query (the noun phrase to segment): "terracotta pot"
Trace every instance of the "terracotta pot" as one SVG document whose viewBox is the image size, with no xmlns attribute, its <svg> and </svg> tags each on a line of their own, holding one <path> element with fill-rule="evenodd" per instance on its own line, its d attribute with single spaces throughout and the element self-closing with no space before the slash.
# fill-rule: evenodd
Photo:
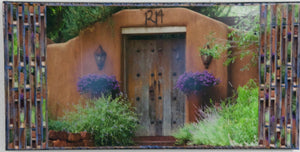
<svg viewBox="0 0 300 152">
<path fill-rule="evenodd" d="M 201 55 L 201 58 L 206 69 L 208 69 L 209 65 L 210 64 L 212 60 L 212 56 L 205 55 Z"/>
<path fill-rule="evenodd" d="M 202 105 L 201 99 L 202 97 L 202 93 L 200 92 L 195 92 L 197 93 L 192 93 L 187 95 L 188 104 L 187 102 L 188 118 L 189 122 L 197 122 L 198 117 L 197 115 L 199 112 L 200 107 L 201 109 L 203 108 Z"/>
</svg>

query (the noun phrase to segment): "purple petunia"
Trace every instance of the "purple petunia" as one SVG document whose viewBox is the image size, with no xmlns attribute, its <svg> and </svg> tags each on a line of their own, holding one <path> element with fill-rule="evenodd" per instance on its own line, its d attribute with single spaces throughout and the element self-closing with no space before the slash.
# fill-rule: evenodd
<svg viewBox="0 0 300 152">
<path fill-rule="evenodd" d="M 92 97 L 91 98 L 99 97 L 103 95 L 107 95 L 111 94 L 113 97 L 119 93 L 120 91 L 120 89 L 119 82 L 117 81 L 115 76 L 100 75 L 94 74 L 88 74 L 88 75 L 81 77 L 77 83 L 77 88 L 81 95 L 82 94 L 88 94 Z"/>
<path fill-rule="evenodd" d="M 260 59 L 261 59 L 261 63 L 264 63 L 264 54 L 261 54 Z"/>
<path fill-rule="evenodd" d="M 265 93 L 265 100 L 269 100 L 269 94 L 267 93 Z"/>
<path fill-rule="evenodd" d="M 291 32 L 288 32 L 288 41 L 291 41 Z"/>
<path fill-rule="evenodd" d="M 22 92 L 20 95 L 20 100 L 23 101 L 24 101 L 24 94 Z"/>
<path fill-rule="evenodd" d="M 218 84 L 220 81 L 220 80 L 215 78 L 212 74 L 206 71 L 202 72 L 197 72 L 193 73 L 191 72 L 187 72 L 181 75 L 177 81 L 176 85 L 175 87 L 186 94 L 189 94 L 194 93 L 198 91 L 202 91 L 203 89 L 211 87 Z"/>
</svg>

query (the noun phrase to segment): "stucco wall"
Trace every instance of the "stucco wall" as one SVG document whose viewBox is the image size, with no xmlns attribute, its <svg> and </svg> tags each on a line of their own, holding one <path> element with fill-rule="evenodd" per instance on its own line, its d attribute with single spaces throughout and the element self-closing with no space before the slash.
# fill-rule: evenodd
<svg viewBox="0 0 300 152">
<path fill-rule="evenodd" d="M 65 43 L 55 44 L 48 45 L 47 50 L 48 80 L 48 106 L 50 117 L 55 118 L 64 114 L 63 112 L 70 108 L 72 104 L 78 103 L 80 96 L 77 90 L 76 85 L 78 78 L 90 73 L 116 75 L 117 79 L 122 81 L 122 37 L 121 28 L 126 27 L 145 27 L 145 12 L 150 9 L 134 9 L 130 10 L 123 10 L 113 15 L 107 22 L 94 24 L 80 33 L 79 36 Z M 207 41 L 207 37 L 211 32 L 215 32 L 215 38 L 227 40 L 227 35 L 229 31 L 226 25 L 222 23 L 187 9 L 181 8 L 163 8 L 163 24 L 159 21 L 157 25 L 148 21 L 147 27 L 160 26 L 186 26 L 186 71 L 203 71 L 205 69 L 198 51 L 199 47 L 204 45 Z M 217 60 L 213 59 L 207 70 L 212 73 L 217 77 L 221 79 L 221 83 L 210 91 L 210 95 L 214 95 L 216 99 L 225 98 L 228 93 L 228 68 L 222 64 L 227 58 L 225 54 L 224 56 Z M 107 53 L 106 63 L 103 70 L 99 71 L 94 58 L 94 52 L 99 46 L 100 44 Z M 233 85 L 238 85 L 240 80 L 233 76 L 235 80 Z M 237 72 L 239 65 L 233 67 L 232 73 Z M 245 74 L 250 77 L 254 76 Z M 244 79 L 240 81 L 245 82 Z M 151 9 L 155 11 L 157 9 Z"/>
</svg>

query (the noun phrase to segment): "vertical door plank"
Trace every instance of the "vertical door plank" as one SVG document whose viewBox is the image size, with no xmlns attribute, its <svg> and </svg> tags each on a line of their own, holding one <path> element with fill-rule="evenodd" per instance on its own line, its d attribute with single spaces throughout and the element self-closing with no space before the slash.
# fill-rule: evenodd
<svg viewBox="0 0 300 152">
<path fill-rule="evenodd" d="M 136 40 L 128 40 L 126 52 L 127 58 L 126 56 L 127 62 L 127 80 L 128 88 L 127 86 L 128 97 L 135 102 L 134 103 L 136 110 L 139 115 L 139 123 L 142 127 L 137 131 L 136 135 L 149 135 L 150 133 L 149 126 L 150 122 L 149 117 L 149 97 L 148 93 L 149 91 L 147 71 L 145 62 L 150 59 L 146 58 L 147 54 L 146 50 L 146 46 L 144 46 L 144 42 Z"/>
<path fill-rule="evenodd" d="M 170 53 L 171 41 L 166 39 L 158 39 L 157 42 L 157 50 L 158 58 L 157 67 L 158 71 L 157 75 L 158 79 L 158 90 L 159 94 L 158 99 L 159 108 L 158 106 L 159 114 L 159 119 L 158 117 L 159 125 L 159 129 L 163 131 L 161 135 L 168 135 L 170 134 L 171 124 L 171 118 L 170 120 L 171 115 L 171 111 L 170 92 L 170 75 L 169 77 L 170 69 Z"/>
<path fill-rule="evenodd" d="M 156 65 L 158 56 L 156 47 L 157 43 L 154 39 L 150 39 L 152 40 L 142 40 L 143 44 L 145 47 L 144 52 L 145 54 L 143 63 L 145 67 L 143 72 L 147 77 L 144 82 L 148 82 L 148 90 L 145 90 L 148 95 L 149 113 L 150 124 L 149 133 L 150 136 L 156 136 L 160 134 L 161 134 L 161 129 L 160 129 L 158 120 L 159 118 L 159 108 L 157 108 L 159 105 L 159 99 L 158 101 L 159 92 L 157 89 L 158 83 L 158 79 L 157 72 L 158 70 Z"/>
<path fill-rule="evenodd" d="M 178 128 L 183 126 L 185 121 L 185 98 L 184 94 L 177 89 L 175 89 L 176 83 L 180 75 L 184 73 L 185 71 L 185 39 L 178 39 L 180 40 L 175 40 L 172 44 L 174 45 L 173 46 L 171 50 L 171 64 L 170 79 L 172 80 L 172 84 L 170 88 L 171 90 L 171 124 L 172 122 L 171 127 L 172 132 L 177 130 Z"/>
</svg>

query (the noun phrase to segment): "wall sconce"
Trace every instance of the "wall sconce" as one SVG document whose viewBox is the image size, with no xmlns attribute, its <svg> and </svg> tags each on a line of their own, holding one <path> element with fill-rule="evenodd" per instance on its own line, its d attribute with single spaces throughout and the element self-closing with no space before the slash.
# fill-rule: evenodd
<svg viewBox="0 0 300 152">
<path fill-rule="evenodd" d="M 104 67 L 106 59 L 107 54 L 104 50 L 101 45 L 96 49 L 96 52 L 95 50 L 94 55 L 96 62 L 97 65 L 99 70 L 102 70 Z"/>
</svg>

